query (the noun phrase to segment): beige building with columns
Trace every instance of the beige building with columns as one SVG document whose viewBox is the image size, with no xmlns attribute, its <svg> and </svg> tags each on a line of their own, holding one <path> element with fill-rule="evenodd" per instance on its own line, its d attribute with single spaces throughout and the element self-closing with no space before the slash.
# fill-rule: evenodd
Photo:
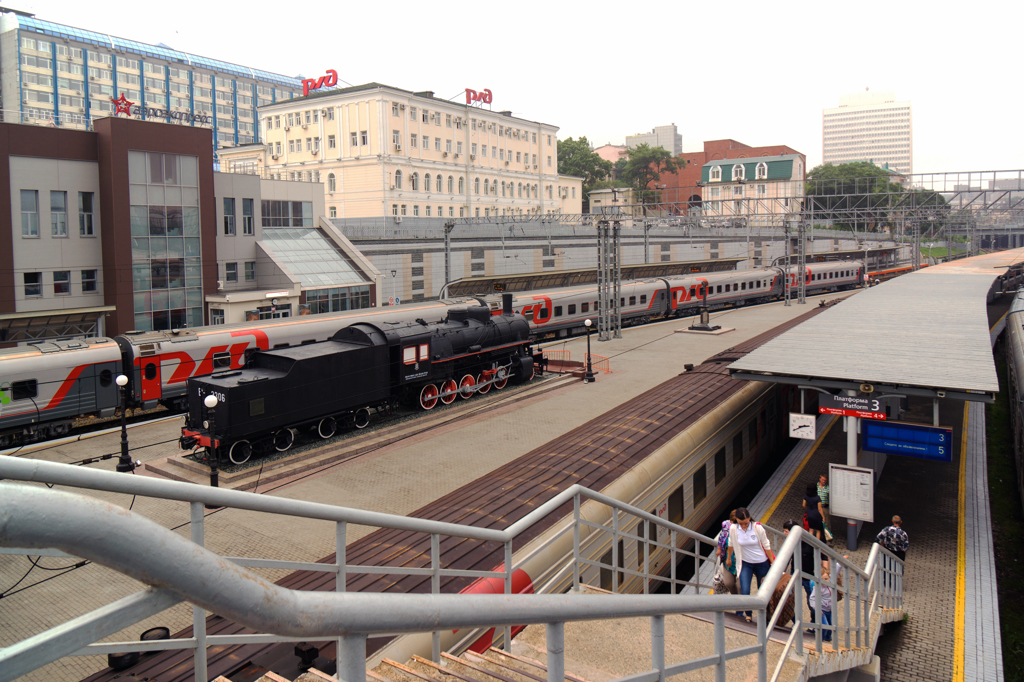
<svg viewBox="0 0 1024 682">
<path fill-rule="evenodd" d="M 262 144 L 219 150 L 222 169 L 254 172 L 280 178 L 318 180 L 324 184 L 327 216 L 340 219 L 389 216 L 446 218 L 542 215 L 582 212 L 582 179 L 557 174 L 557 126 L 513 117 L 509 111 L 493 111 L 437 98 L 431 91 L 413 92 L 375 83 L 336 90 L 315 91 L 306 96 L 259 108 Z"/>
</svg>

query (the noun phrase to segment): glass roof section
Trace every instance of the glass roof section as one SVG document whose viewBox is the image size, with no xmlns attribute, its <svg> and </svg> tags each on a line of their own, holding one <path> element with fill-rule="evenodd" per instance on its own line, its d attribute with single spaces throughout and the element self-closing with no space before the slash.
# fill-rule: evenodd
<svg viewBox="0 0 1024 682">
<path fill-rule="evenodd" d="M 99 46 L 112 50 L 120 50 L 147 57 L 156 58 L 208 69 L 219 72 L 272 83 L 290 88 L 300 88 L 301 84 L 298 79 L 187 53 L 165 47 L 157 46 L 63 25 L 31 17 L 16 16 L 19 25 L 28 30 L 58 38 L 65 38 Z"/>
<path fill-rule="evenodd" d="M 334 245 L 319 229 L 311 227 L 294 227 L 290 228 L 262 228 L 262 244 L 267 251 L 273 254 L 279 264 L 298 280 L 302 288 L 309 289 L 367 284 L 367 280 L 350 264 Z"/>
</svg>

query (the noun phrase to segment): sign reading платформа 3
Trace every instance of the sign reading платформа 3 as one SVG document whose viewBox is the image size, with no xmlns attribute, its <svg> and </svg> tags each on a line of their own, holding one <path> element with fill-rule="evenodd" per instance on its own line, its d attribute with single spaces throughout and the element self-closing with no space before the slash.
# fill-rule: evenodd
<svg viewBox="0 0 1024 682">
<path fill-rule="evenodd" d="M 819 413 L 824 414 L 858 417 L 868 419 L 887 419 L 880 400 L 867 397 L 840 395 L 819 394 Z"/>
</svg>

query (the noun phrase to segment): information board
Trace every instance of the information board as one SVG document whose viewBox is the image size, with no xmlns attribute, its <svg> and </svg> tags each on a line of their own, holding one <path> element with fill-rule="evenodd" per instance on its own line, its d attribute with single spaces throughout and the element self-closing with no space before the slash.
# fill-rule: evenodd
<svg viewBox="0 0 1024 682">
<path fill-rule="evenodd" d="M 790 413 L 789 418 L 789 437 L 796 438 L 814 440 L 816 439 L 816 416 L 798 413 Z"/>
<path fill-rule="evenodd" d="M 952 429 L 947 427 L 939 427 L 899 422 L 873 423 L 865 422 L 862 429 L 864 450 L 952 463 Z"/>
<path fill-rule="evenodd" d="M 874 473 L 872 469 L 829 463 L 830 515 L 856 520 L 874 522 Z"/>
<path fill-rule="evenodd" d="M 819 413 L 824 414 L 858 417 L 868 419 L 886 420 L 886 416 L 880 400 L 856 396 L 819 394 Z"/>
</svg>

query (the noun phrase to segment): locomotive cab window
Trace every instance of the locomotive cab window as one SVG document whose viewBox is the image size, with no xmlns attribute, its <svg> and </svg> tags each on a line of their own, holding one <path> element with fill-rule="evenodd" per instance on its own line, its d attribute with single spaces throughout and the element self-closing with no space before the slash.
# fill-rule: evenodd
<svg viewBox="0 0 1024 682">
<path fill-rule="evenodd" d="M 37 397 L 37 379 L 29 379 L 31 380 L 16 381 L 11 384 L 12 396 L 12 400 L 20 400 L 29 399 Z"/>
<path fill-rule="evenodd" d="M 567 306 L 567 314 L 572 315 L 576 313 L 576 306 L 575 304 L 571 304 Z"/>
<path fill-rule="evenodd" d="M 421 344 L 419 347 L 419 361 L 427 361 L 429 358 L 429 344 Z"/>
<path fill-rule="evenodd" d="M 585 313 L 589 312 L 589 306 L 590 306 L 589 302 L 585 302 L 581 304 L 581 313 Z"/>
<path fill-rule="evenodd" d="M 562 315 L 562 306 L 554 306 L 554 316 L 557 317 L 561 317 Z"/>
<path fill-rule="evenodd" d="M 403 348 L 403 364 L 414 364 L 417 359 L 417 346 L 409 346 Z"/>
<path fill-rule="evenodd" d="M 230 367 L 231 361 L 231 357 L 230 352 L 221 352 L 213 354 L 213 364 L 215 369 L 220 368 L 226 368 Z M 151 366 L 155 367 L 155 365 L 147 365 L 147 374 Z"/>
</svg>

